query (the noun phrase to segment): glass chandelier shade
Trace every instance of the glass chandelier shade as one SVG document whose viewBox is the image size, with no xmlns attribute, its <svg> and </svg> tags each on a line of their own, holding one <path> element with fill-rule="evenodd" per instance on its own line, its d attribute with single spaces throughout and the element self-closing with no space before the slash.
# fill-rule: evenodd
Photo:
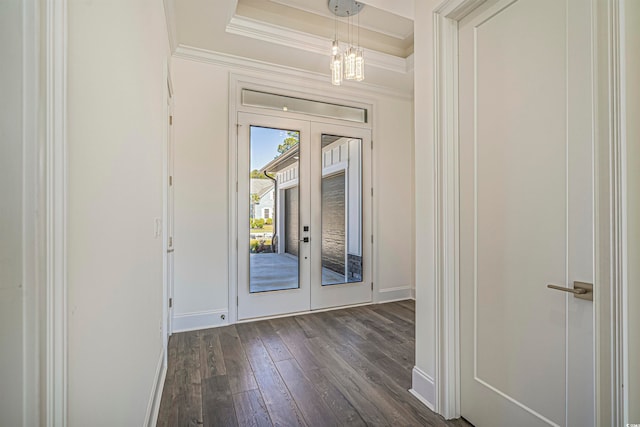
<svg viewBox="0 0 640 427">
<path fill-rule="evenodd" d="M 363 49 L 359 46 L 359 21 L 356 29 L 357 33 L 357 44 L 353 43 L 352 33 L 354 33 L 351 16 L 359 13 L 363 5 L 353 0 L 329 0 L 329 8 L 335 16 L 334 38 L 332 42 L 330 59 L 331 81 L 333 85 L 340 86 L 343 80 L 351 80 L 360 81 L 364 80 L 364 69 L 365 65 Z M 340 45 L 338 38 L 338 16 L 346 16 L 349 36 L 347 46 L 343 53 L 341 52 Z"/>
</svg>

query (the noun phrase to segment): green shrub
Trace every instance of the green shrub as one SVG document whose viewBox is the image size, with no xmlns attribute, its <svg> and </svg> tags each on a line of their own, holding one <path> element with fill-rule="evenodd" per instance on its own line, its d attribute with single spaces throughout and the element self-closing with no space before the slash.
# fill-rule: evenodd
<svg viewBox="0 0 640 427">
<path fill-rule="evenodd" d="M 265 224 L 267 225 L 271 225 L 273 224 L 273 220 L 272 218 L 268 218 L 267 220 L 266 218 Z"/>
</svg>

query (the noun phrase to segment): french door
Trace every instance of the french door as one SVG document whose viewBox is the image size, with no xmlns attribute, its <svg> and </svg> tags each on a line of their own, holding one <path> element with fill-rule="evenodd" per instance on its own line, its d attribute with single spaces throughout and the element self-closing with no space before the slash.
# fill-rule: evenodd
<svg viewBox="0 0 640 427">
<path fill-rule="evenodd" d="M 370 130 L 361 128 L 247 113 L 238 113 L 238 191 L 237 195 L 238 229 L 238 319 L 244 319 L 307 311 L 371 301 L 371 227 Z"/>
</svg>

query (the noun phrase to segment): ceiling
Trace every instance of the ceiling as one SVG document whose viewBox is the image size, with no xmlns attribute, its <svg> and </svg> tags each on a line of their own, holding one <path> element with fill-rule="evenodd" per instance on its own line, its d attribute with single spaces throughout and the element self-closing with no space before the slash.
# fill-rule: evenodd
<svg viewBox="0 0 640 427">
<path fill-rule="evenodd" d="M 329 54 L 331 41 L 334 36 L 335 19 L 327 4 L 329 0 L 169 0 L 168 14 L 175 45 L 183 47 L 190 47 L 295 68 L 326 75 L 329 84 Z M 359 38 L 360 44 L 365 50 L 365 80 L 357 85 L 376 85 L 410 94 L 413 88 L 413 0 L 362 0 L 365 6 L 354 21 L 360 23 Z M 338 20 L 338 38 L 342 42 L 347 40 L 347 25 L 345 17 Z M 358 32 L 352 36 L 357 40 Z"/>
</svg>

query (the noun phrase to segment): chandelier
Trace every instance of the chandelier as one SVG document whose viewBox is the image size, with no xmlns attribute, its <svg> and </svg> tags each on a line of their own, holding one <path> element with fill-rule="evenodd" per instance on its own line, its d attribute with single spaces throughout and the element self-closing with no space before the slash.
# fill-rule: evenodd
<svg viewBox="0 0 640 427">
<path fill-rule="evenodd" d="M 364 59 L 363 50 L 360 46 L 359 33 L 360 28 L 359 21 L 359 13 L 365 5 L 354 0 L 328 0 L 328 9 L 334 14 L 334 37 L 331 48 L 331 60 L 330 65 L 332 85 L 341 85 L 343 80 L 353 80 L 360 81 L 364 80 Z M 338 39 L 338 17 L 343 17 L 347 18 L 347 48 L 342 52 L 340 48 L 340 43 Z M 357 22 L 354 29 L 353 19 L 357 16 Z"/>
</svg>

